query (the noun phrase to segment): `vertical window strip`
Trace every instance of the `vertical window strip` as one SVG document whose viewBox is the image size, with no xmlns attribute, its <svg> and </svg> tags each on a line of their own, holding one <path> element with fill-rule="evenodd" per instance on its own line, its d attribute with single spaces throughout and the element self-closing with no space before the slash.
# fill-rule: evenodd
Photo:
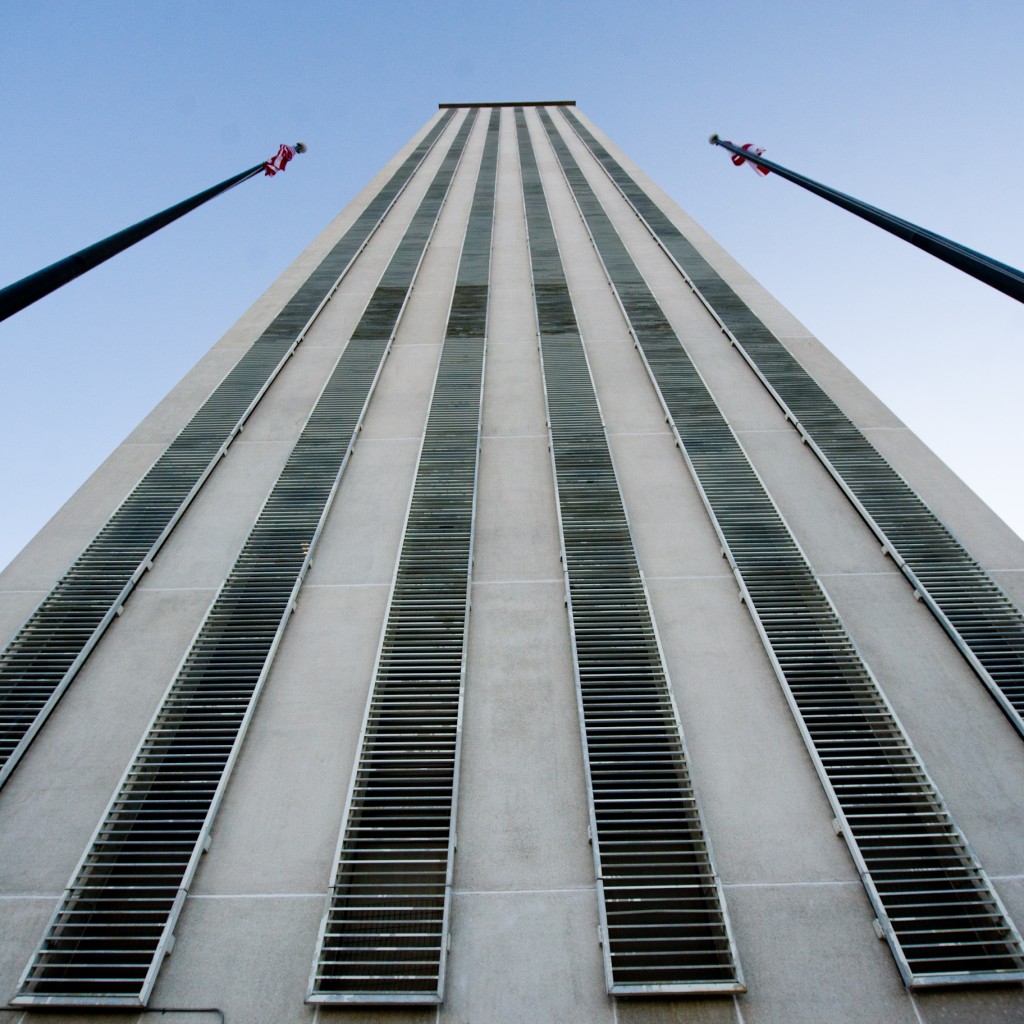
<svg viewBox="0 0 1024 1024">
<path fill-rule="evenodd" d="M 100 638 L 117 615 L 168 536 L 341 281 L 449 123 L 455 111 L 448 111 L 432 128 L 382 188 L 155 463 L 0 654 L 0 787 L 4 783 Z"/>
<path fill-rule="evenodd" d="M 333 881 L 321 927 L 307 1003 L 430 1004 L 443 1000 L 453 872 L 459 762 L 480 436 L 500 111 L 491 112 L 425 430 L 356 763 L 345 810 Z"/>
<path fill-rule="evenodd" d="M 354 333 L 327 382 L 236 561 L 216 597 L 71 880 L 38 949 L 25 970 L 12 1006 L 144 1008 L 173 939 L 173 932 L 245 734 L 335 494 L 476 115 L 464 120 Z"/>
<path fill-rule="evenodd" d="M 863 518 L 1017 730 L 1024 737 L 1024 615 L 1002 589 L 792 355 L 690 243 L 656 203 L 609 153 L 568 107 L 559 110 L 716 320 Z"/>
<path fill-rule="evenodd" d="M 889 704 L 787 526 L 546 110 L 539 113 L 557 158 L 712 521 L 834 811 L 837 827 L 844 837 L 905 983 L 910 987 L 1024 981 L 1024 947 L 995 890 L 955 822 Z"/>
<path fill-rule="evenodd" d="M 523 108 L 515 112 L 541 356 L 585 763 L 608 992 L 618 995 L 741 992 L 745 990 L 726 911 L 723 893 L 691 778 L 683 735 L 615 473 L 593 382 L 577 324 Z"/>
</svg>

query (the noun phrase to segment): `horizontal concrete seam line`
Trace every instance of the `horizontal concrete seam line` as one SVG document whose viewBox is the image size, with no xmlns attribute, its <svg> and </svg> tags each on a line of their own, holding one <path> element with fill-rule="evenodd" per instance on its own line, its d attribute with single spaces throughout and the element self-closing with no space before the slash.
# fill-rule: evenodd
<svg viewBox="0 0 1024 1024">
<path fill-rule="evenodd" d="M 995 875 L 994 874 L 989 877 L 999 881 L 1024 881 L 1024 874 L 1017 874 Z"/>
<path fill-rule="evenodd" d="M 314 899 L 323 900 L 327 898 L 327 892 L 321 893 L 226 893 L 222 894 L 212 893 L 197 894 L 193 893 L 188 894 L 191 900 L 258 900 L 281 899 Z"/>
<path fill-rule="evenodd" d="M 857 879 L 849 880 L 832 880 L 801 882 L 767 882 L 763 883 L 749 882 L 745 883 L 741 882 L 732 883 L 723 881 L 723 888 L 728 889 L 777 889 L 800 888 L 811 888 L 844 887 L 851 886 L 858 887 L 863 884 Z"/>
<path fill-rule="evenodd" d="M 5 589 L 0 589 L 0 597 L 4 596 L 27 595 L 47 594 L 49 591 L 43 588 L 26 590 L 14 589 L 9 590 Z"/>
<path fill-rule="evenodd" d="M 608 436 L 611 438 L 624 437 L 644 437 L 649 436 L 663 438 L 672 438 L 671 432 L 666 428 L 665 430 L 623 431 L 608 430 Z"/>
<path fill-rule="evenodd" d="M 818 575 L 821 578 L 866 577 L 890 577 L 894 576 L 899 577 L 903 576 L 898 569 L 894 568 L 889 571 L 845 571 L 819 572 Z"/>
<path fill-rule="evenodd" d="M 645 578 L 649 581 L 672 581 L 695 580 L 730 580 L 734 582 L 735 578 L 732 573 L 721 573 L 719 574 L 701 574 L 679 575 L 655 575 L 645 574 Z"/>
<path fill-rule="evenodd" d="M 547 439 L 547 435 L 542 433 L 529 433 L 527 434 L 485 434 L 481 435 L 481 440 L 512 440 L 535 439 Z"/>
<path fill-rule="evenodd" d="M 156 585 L 151 586 L 145 585 L 140 585 L 138 589 L 139 593 L 183 592 L 212 593 L 218 589 L 219 584 L 215 585 L 187 587 L 168 587 Z"/>
<path fill-rule="evenodd" d="M 553 578 L 525 579 L 479 580 L 475 578 L 472 582 L 472 587 L 498 585 L 542 584 L 555 584 L 562 585 L 565 581 L 560 577 Z"/>
<path fill-rule="evenodd" d="M 188 899 L 327 899 L 327 893 L 188 893 Z M 47 901 L 52 902 L 61 898 L 62 893 L 0 893 L 0 901 L 13 903 L 22 900 Z M 564 890 L 554 889 L 493 890 L 497 892 L 573 892 L 594 891 L 592 885 L 589 890 L 580 890 L 570 889 Z M 479 895 L 471 890 L 464 890 L 463 895 Z"/>
<path fill-rule="evenodd" d="M 536 338 L 535 334 L 528 339 L 520 337 L 519 332 L 511 332 L 507 338 L 501 337 L 497 338 L 489 337 L 487 342 L 489 351 L 493 347 L 498 347 L 521 348 L 525 351 L 536 352 Z"/>
<path fill-rule="evenodd" d="M 353 450 L 358 452 L 358 446 L 370 443 L 392 443 L 399 442 L 420 444 L 423 435 L 402 436 L 394 437 L 375 437 L 371 435 L 367 435 L 365 432 L 357 438 L 357 443 Z"/>
<path fill-rule="evenodd" d="M 382 588 L 386 589 L 390 588 L 390 581 L 385 581 L 381 582 L 345 583 L 304 583 L 300 596 L 300 600 L 302 591 L 314 589 L 339 589 Z"/>
<path fill-rule="evenodd" d="M 596 885 L 581 887 L 557 888 L 543 889 L 515 889 L 471 890 L 453 889 L 453 894 L 457 896 L 496 896 L 519 895 L 531 896 L 544 895 L 575 894 L 588 894 L 596 892 Z"/>
</svg>

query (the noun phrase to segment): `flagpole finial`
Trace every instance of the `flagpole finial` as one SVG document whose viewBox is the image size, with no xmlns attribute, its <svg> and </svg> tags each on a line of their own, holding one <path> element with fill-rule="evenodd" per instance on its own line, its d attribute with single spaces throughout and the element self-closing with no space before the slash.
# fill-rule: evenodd
<svg viewBox="0 0 1024 1024">
<path fill-rule="evenodd" d="M 304 142 L 300 141 L 294 145 L 294 149 L 297 154 L 305 153 L 308 149 L 307 145 Z"/>
<path fill-rule="evenodd" d="M 719 143 L 720 139 L 719 135 L 716 133 L 712 133 L 709 138 L 709 143 L 712 145 L 716 145 Z"/>
</svg>

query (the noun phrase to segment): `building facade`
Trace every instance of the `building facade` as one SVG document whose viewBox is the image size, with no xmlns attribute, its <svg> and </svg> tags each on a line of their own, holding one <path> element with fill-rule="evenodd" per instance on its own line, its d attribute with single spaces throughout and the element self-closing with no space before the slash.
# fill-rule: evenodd
<svg viewBox="0 0 1024 1024">
<path fill-rule="evenodd" d="M 0 577 L 0 994 L 0 1021 L 84 1019 L 278 1021 L 602 1022 L 998 1022 L 1024 1017 L 1024 744 L 1024 544 L 814 338 L 570 103 L 445 105 L 140 425 Z"/>
</svg>

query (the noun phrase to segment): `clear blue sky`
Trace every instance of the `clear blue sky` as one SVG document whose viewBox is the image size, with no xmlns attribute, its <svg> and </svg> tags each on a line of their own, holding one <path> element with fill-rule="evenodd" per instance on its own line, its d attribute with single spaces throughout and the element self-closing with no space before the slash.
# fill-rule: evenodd
<svg viewBox="0 0 1024 1024">
<path fill-rule="evenodd" d="M 1017 266 L 1024 266 L 1024 215 L 1021 208 L 1024 5 L 1018 0 L 866 0 L 852 4 L 593 0 L 589 2 L 304 2 L 157 0 L 6 0 L 0 7 L 0 107 L 6 137 L 0 171 L 0 284 L 22 276 L 269 156 L 281 141 L 307 140 L 311 149 L 281 178 L 248 182 L 0 326 L 0 481 L 0 566 L 17 552 L 146 413 L 434 111 L 438 101 L 571 98 L 829 346 L 1019 531 L 1024 533 L 1024 493 L 1018 452 L 1024 431 L 1024 307 L 787 183 L 736 170 L 706 142 L 709 133 L 762 144 L 776 160 Z"/>
</svg>

